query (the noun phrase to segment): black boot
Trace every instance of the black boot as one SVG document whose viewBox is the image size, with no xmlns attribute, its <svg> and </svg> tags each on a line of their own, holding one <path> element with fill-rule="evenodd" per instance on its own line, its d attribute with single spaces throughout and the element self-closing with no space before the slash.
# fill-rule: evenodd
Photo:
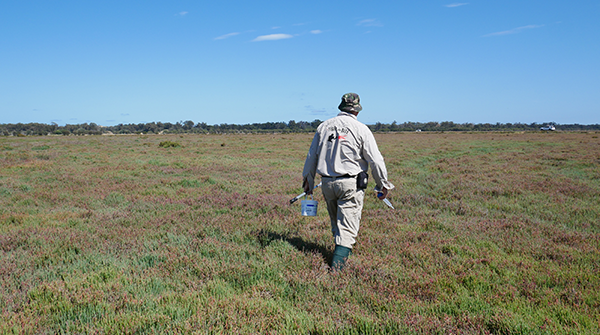
<svg viewBox="0 0 600 335">
<path fill-rule="evenodd" d="M 352 251 L 352 249 L 340 245 L 336 245 L 334 250 L 331 268 L 332 271 L 337 271 L 341 270 L 345 267 L 347 259 L 351 255 Z"/>
</svg>

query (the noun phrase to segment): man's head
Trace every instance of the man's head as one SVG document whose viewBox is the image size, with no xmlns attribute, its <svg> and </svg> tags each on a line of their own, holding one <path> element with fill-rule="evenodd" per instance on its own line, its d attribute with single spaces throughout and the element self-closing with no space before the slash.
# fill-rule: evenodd
<svg viewBox="0 0 600 335">
<path fill-rule="evenodd" d="M 360 104 L 360 99 L 357 93 L 348 93 L 343 95 L 342 100 L 339 106 L 338 107 L 339 110 L 346 112 L 352 113 L 356 113 L 356 114 L 362 110 L 362 106 Z"/>
</svg>

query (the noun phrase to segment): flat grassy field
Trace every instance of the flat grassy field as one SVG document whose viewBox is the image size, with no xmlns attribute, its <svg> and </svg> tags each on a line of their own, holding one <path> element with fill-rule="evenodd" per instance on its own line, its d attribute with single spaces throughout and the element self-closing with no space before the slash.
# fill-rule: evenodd
<svg viewBox="0 0 600 335">
<path fill-rule="evenodd" d="M 600 334 L 600 139 L 598 133 L 551 133 L 417 133 L 375 134 L 393 182 L 398 186 L 389 197 L 397 210 L 392 210 L 368 193 L 358 241 L 347 268 L 342 273 L 330 273 L 327 266 L 334 247 L 320 190 L 314 199 L 321 201 L 318 217 L 301 217 L 299 204 L 289 205 L 288 200 L 301 192 L 301 170 L 313 134 L 0 137 L 0 334 L 221 334 L 375 334 L 384 333 L 461 334 Z"/>
</svg>

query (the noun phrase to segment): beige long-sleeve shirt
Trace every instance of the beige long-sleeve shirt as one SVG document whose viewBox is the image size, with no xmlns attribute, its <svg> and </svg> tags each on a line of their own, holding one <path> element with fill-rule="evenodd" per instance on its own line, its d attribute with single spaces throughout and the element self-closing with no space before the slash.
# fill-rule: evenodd
<svg viewBox="0 0 600 335">
<path fill-rule="evenodd" d="M 305 161 L 303 172 L 303 177 L 307 179 L 310 189 L 314 188 L 314 179 L 317 172 L 322 176 L 336 177 L 346 175 L 355 176 L 362 171 L 367 171 L 370 165 L 372 175 L 378 187 L 384 187 L 390 191 L 395 186 L 387 180 L 387 172 L 384 160 L 377 146 L 374 136 L 368 127 L 357 120 L 355 115 L 341 111 L 337 116 L 321 123 L 315 134 Z"/>
</svg>

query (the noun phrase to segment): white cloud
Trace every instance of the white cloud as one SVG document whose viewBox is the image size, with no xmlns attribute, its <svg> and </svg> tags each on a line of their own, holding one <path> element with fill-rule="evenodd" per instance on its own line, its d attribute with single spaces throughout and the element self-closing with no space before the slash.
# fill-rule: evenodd
<svg viewBox="0 0 600 335">
<path fill-rule="evenodd" d="M 499 36 L 518 33 L 524 30 L 530 29 L 534 29 L 543 27 L 545 25 L 528 25 L 526 26 L 518 27 L 510 30 L 502 31 L 488 34 L 484 35 L 484 37 L 495 36 Z"/>
<path fill-rule="evenodd" d="M 233 32 L 231 33 L 230 33 L 216 37 L 217 38 L 213 38 L 216 40 L 220 40 L 224 39 L 234 36 L 241 34 L 238 32 Z"/>
<path fill-rule="evenodd" d="M 444 6 L 446 7 L 451 8 L 467 5 L 469 3 L 454 3 L 450 4 Z"/>
<path fill-rule="evenodd" d="M 366 19 L 357 23 L 357 26 L 367 26 L 365 27 L 371 26 L 382 27 L 383 25 L 381 22 L 375 19 Z"/>
<path fill-rule="evenodd" d="M 265 41 L 278 40 L 292 38 L 293 36 L 289 34 L 272 34 L 268 35 L 262 35 L 257 37 L 252 41 L 254 42 Z"/>
<path fill-rule="evenodd" d="M 320 34 L 323 32 L 320 30 L 311 30 L 310 33 L 313 34 Z"/>
<path fill-rule="evenodd" d="M 183 12 L 179 12 L 178 15 L 183 16 L 184 16 L 189 13 L 186 11 L 181 11 Z"/>
<path fill-rule="evenodd" d="M 326 109 L 324 108 L 319 108 L 321 109 L 311 106 L 313 105 L 306 105 L 305 108 L 310 114 L 315 115 L 324 115 L 328 113 Z M 301 100 L 303 100 L 302 98 Z"/>
</svg>

